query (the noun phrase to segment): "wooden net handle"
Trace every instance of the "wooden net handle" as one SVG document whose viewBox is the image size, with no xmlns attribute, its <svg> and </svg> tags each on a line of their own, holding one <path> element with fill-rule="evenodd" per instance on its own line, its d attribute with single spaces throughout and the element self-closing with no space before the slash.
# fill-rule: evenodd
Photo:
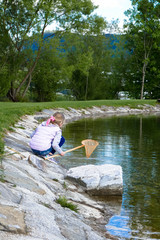
<svg viewBox="0 0 160 240">
<path fill-rule="evenodd" d="M 69 152 L 73 151 L 80 148 L 84 147 L 86 145 L 82 145 L 77 147 L 76 147 L 68 150 L 63 153 L 65 154 Z M 44 159 L 46 159 L 46 160 L 51 158 L 60 156 L 62 155 L 57 154 L 56 155 L 52 155 Z"/>
</svg>

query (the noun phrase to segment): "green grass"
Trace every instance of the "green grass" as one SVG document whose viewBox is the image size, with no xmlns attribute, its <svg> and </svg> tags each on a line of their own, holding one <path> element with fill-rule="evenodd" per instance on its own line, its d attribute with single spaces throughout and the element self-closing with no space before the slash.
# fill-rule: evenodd
<svg viewBox="0 0 160 240">
<path fill-rule="evenodd" d="M 76 205 L 72 203 L 67 201 L 69 200 L 65 199 L 67 198 L 63 196 L 62 198 L 61 196 L 55 201 L 58 203 L 63 207 L 69 208 L 69 209 L 73 211 L 78 212 L 78 208 L 77 205 Z"/>
<path fill-rule="evenodd" d="M 44 109 L 64 108 L 66 109 L 70 107 L 77 109 L 93 107 L 91 106 L 97 106 L 99 107 L 103 105 L 117 107 L 124 106 L 128 106 L 132 108 L 138 107 L 136 106 L 138 105 L 142 105 L 147 104 L 152 105 L 156 105 L 156 100 L 94 100 L 92 101 L 57 101 L 53 102 L 31 103 L 20 103 L 4 102 L 0 102 L 0 154 L 2 154 L 4 150 L 4 145 L 3 138 L 6 130 L 10 130 L 11 128 L 9 127 L 14 126 L 14 125 L 20 118 L 22 116 L 26 114 L 30 115 L 35 113 Z"/>
</svg>

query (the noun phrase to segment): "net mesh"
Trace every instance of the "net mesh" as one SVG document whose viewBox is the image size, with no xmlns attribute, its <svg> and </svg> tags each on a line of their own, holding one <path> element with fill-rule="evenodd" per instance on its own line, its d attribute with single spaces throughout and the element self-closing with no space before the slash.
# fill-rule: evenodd
<svg viewBox="0 0 160 240">
<path fill-rule="evenodd" d="M 85 146 L 86 156 L 88 159 L 92 153 L 99 144 L 97 141 L 89 139 L 85 139 L 87 140 L 83 140 L 81 143 Z"/>
</svg>

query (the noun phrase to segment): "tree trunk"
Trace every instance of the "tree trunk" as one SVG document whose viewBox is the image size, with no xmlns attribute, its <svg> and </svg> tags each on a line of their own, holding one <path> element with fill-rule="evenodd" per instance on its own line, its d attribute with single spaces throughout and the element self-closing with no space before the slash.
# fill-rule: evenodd
<svg viewBox="0 0 160 240">
<path fill-rule="evenodd" d="M 13 82 L 11 82 L 11 87 L 7 94 L 7 96 L 11 101 L 16 102 L 17 100 L 15 96 L 15 89 L 13 87 Z"/>
<path fill-rule="evenodd" d="M 22 81 L 19 86 L 16 90 L 15 95 L 17 96 L 21 89 L 21 88 L 23 85 L 27 80 L 30 76 L 34 70 L 37 64 L 38 60 L 40 56 L 41 47 L 39 47 L 38 51 L 37 56 L 33 64 L 32 63 L 32 67 L 31 67 L 26 75 Z"/>
<path fill-rule="evenodd" d="M 26 94 L 26 92 L 27 92 L 31 82 L 32 78 L 31 73 L 29 77 L 28 83 L 22 95 L 22 98 L 24 98 Z"/>
<path fill-rule="evenodd" d="M 86 101 L 87 100 L 88 88 L 88 75 L 90 74 L 87 74 L 86 85 L 85 100 Z"/>
<path fill-rule="evenodd" d="M 144 63 L 143 66 L 142 75 L 142 79 L 141 90 L 141 94 L 140 99 L 142 100 L 143 99 L 144 91 L 145 75 L 146 75 L 146 63 Z"/>
</svg>

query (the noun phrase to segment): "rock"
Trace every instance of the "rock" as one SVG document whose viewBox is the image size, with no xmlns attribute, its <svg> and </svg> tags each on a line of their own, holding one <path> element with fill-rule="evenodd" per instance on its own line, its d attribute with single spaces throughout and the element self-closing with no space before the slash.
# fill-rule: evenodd
<svg viewBox="0 0 160 240">
<path fill-rule="evenodd" d="M 42 171 L 45 171 L 46 167 L 46 163 L 39 157 L 34 155 L 30 155 L 28 158 L 29 163 L 31 164 L 36 168 L 37 168 Z"/>
<path fill-rule="evenodd" d="M 2 183 L 0 183 L 0 198 L 6 199 L 8 201 L 19 204 L 21 200 L 22 196 L 22 195 L 17 193 L 13 193 L 13 192 L 6 184 Z"/>
<path fill-rule="evenodd" d="M 39 187 L 37 183 L 26 174 L 28 173 L 25 173 L 22 171 L 16 168 L 16 167 L 9 164 L 5 163 L 4 178 L 4 180 L 15 185 L 16 186 L 14 187 L 19 186 L 21 187 L 37 193 L 42 195 L 45 194 L 45 191 Z"/>
<path fill-rule="evenodd" d="M 33 154 L 29 146 L 30 133 L 40 124 L 37 120 L 45 120 L 56 111 L 63 111 L 66 119 L 66 123 L 82 118 L 117 115 L 155 112 L 156 115 L 160 110 L 160 103 L 156 107 L 140 106 L 136 109 L 132 109 L 128 107 L 123 107 L 119 108 L 106 106 L 83 109 L 76 109 L 72 108 L 64 109 L 49 109 L 31 116 L 23 116 L 16 124 L 13 128 L 15 132 L 8 132 L 5 138 L 5 149 L 8 154 L 2 160 L 3 174 L 2 179 L 4 182 L 0 184 L 0 239 L 15 240 L 37 240 L 53 240 L 82 240 L 86 239 L 91 240 L 118 239 L 107 234 L 105 226 L 109 220 L 114 215 L 119 215 L 121 211 L 122 197 L 122 170 L 120 166 L 112 165 L 105 165 L 97 166 L 91 165 L 72 168 L 67 171 L 61 164 L 61 158 L 58 165 L 49 161 L 41 159 Z M 65 196 L 66 200 L 77 206 L 79 210 L 77 213 L 66 207 L 64 208 L 55 201 L 61 196 Z"/>
<path fill-rule="evenodd" d="M 30 231 L 29 233 L 31 237 L 32 236 L 36 237 L 37 239 L 56 240 L 66 240 L 61 234 L 61 232 L 58 223 L 56 222 L 55 215 L 55 210 L 50 208 L 46 206 L 41 203 L 38 204 L 31 199 L 31 202 L 27 201 L 25 204 L 26 213 L 25 220 L 27 226 Z"/>
<path fill-rule="evenodd" d="M 60 230 L 62 234 L 66 239 L 71 240 L 85 240 L 83 239 L 92 240 L 104 240 L 104 238 L 99 235 L 94 231 L 93 232 L 92 228 L 84 223 L 75 215 L 74 220 L 69 213 L 67 214 L 62 214 L 57 216 L 56 221 L 59 224 Z"/>
<path fill-rule="evenodd" d="M 24 220 L 24 212 L 20 211 L 17 209 L 11 206 L 0 205 L 0 230 L 3 231 L 11 232 L 16 233 L 21 233 L 25 234 L 26 232 L 26 226 Z"/>
<path fill-rule="evenodd" d="M 121 166 L 108 164 L 104 164 L 106 165 L 101 165 L 97 166 L 93 165 L 89 165 L 72 168 L 68 170 L 66 178 L 77 182 L 85 187 L 87 192 L 93 195 L 105 196 L 110 195 L 122 195 L 123 185 L 122 174 L 122 170 Z"/>
</svg>

